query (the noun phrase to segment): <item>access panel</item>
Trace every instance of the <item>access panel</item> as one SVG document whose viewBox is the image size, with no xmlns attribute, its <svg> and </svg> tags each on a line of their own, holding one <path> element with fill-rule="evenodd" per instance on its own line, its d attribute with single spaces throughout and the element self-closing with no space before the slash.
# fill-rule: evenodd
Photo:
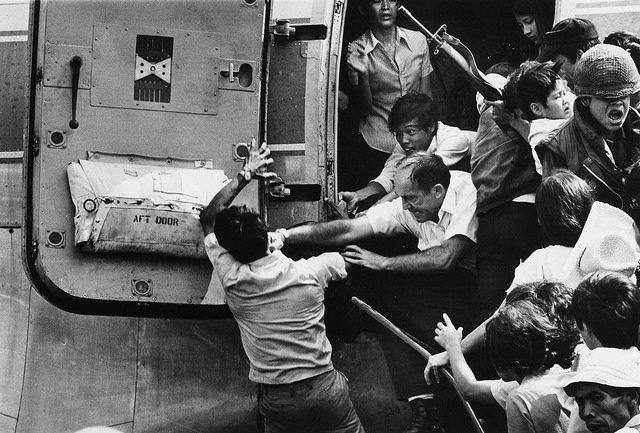
<svg viewBox="0 0 640 433">
<path fill-rule="evenodd" d="M 252 137 L 261 138 L 261 77 L 265 19 L 265 0 L 167 1 L 54 1 L 42 1 L 36 15 L 33 41 L 38 46 L 32 74 L 32 126 L 25 146 L 27 162 L 25 261 L 37 289 L 60 307 L 77 312 L 112 314 L 213 316 L 227 314 L 217 278 L 209 286 L 212 268 L 205 254 L 197 215 L 229 177 L 234 177 L 241 167 L 243 152 Z M 255 209 L 262 208 L 257 182 L 253 182 L 236 200 Z"/>
</svg>

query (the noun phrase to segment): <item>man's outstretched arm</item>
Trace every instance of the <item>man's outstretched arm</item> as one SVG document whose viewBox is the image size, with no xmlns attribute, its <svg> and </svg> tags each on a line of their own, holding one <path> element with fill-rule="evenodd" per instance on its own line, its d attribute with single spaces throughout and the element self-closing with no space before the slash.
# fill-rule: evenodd
<svg viewBox="0 0 640 433">
<path fill-rule="evenodd" d="M 285 244 L 298 244 L 324 246 L 341 246 L 356 242 L 363 239 L 369 238 L 374 236 L 374 232 L 366 216 L 362 216 L 354 219 L 344 219 L 323 223 L 303 225 L 288 229 L 279 229 L 277 232 Z"/>
<path fill-rule="evenodd" d="M 270 152 L 265 142 L 259 148 L 254 139 L 252 139 L 250 151 L 241 171 L 216 194 L 211 201 L 200 213 L 200 220 L 205 236 L 213 232 L 215 220 L 216 216 L 229 205 L 242 189 L 259 173 L 262 178 L 273 176 L 275 173 L 263 172 L 263 168 L 274 161 L 269 156 Z"/>
<path fill-rule="evenodd" d="M 465 254 L 474 244 L 470 239 L 462 235 L 457 235 L 446 240 L 441 244 L 416 253 L 391 257 L 382 256 L 357 246 L 348 246 L 343 254 L 347 262 L 376 270 L 386 271 L 427 273 L 431 272 L 438 273 L 450 271 L 458 265 Z"/>
</svg>

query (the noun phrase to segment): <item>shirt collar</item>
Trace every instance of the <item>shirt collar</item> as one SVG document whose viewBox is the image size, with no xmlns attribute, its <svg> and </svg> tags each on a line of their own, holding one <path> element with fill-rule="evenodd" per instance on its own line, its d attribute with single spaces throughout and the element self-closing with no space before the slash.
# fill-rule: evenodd
<svg viewBox="0 0 640 433">
<path fill-rule="evenodd" d="M 450 183 L 450 184 L 446 192 L 445 197 L 438 213 L 439 221 L 441 221 L 445 213 L 449 214 L 453 214 L 456 210 L 457 198 L 457 191 L 453 183 L 453 176 Z"/>
<path fill-rule="evenodd" d="M 364 54 L 367 55 L 377 47 L 380 42 L 374 35 L 372 31 L 368 30 L 365 35 L 364 42 Z M 407 34 L 405 29 L 396 26 L 396 36 L 398 43 L 404 41 L 410 51 L 413 51 L 413 48 Z"/>
</svg>

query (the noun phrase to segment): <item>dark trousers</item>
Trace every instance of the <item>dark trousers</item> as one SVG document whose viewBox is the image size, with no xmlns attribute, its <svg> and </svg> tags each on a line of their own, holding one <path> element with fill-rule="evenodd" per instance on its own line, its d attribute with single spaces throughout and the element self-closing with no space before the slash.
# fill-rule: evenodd
<svg viewBox="0 0 640 433">
<path fill-rule="evenodd" d="M 477 253 L 476 272 L 480 302 L 476 316 L 476 325 L 481 323 L 492 314 L 504 299 L 505 293 L 513 280 L 515 268 L 534 251 L 542 246 L 541 237 L 534 204 L 528 203 L 510 202 L 478 215 Z"/>
<path fill-rule="evenodd" d="M 363 271 L 363 286 L 361 290 L 363 299 L 396 325 L 428 346 L 428 350 L 433 353 L 443 351 L 433 340 L 437 323 L 442 320 L 442 314 L 447 313 L 456 326 L 463 326 L 465 330 L 469 329 L 477 299 L 476 281 L 472 272 L 458 268 L 450 272 L 439 274 L 406 274 Z M 398 398 L 403 400 L 409 397 L 433 392 L 433 388 L 426 384 L 423 374 L 427 361 L 413 349 L 389 331 L 380 327 L 376 332 L 388 366 L 392 381 Z"/>
<path fill-rule="evenodd" d="M 365 433 L 349 396 L 348 379 L 338 370 L 333 370 L 320 375 L 290 384 L 280 385 L 260 385 L 262 395 L 259 408 L 264 418 L 265 433 L 297 433 L 301 432 L 344 433 Z"/>
</svg>

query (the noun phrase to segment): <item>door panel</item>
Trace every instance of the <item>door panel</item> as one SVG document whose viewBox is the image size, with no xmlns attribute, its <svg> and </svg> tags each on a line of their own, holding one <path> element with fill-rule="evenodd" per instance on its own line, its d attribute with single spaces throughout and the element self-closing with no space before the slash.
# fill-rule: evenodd
<svg viewBox="0 0 640 433">
<path fill-rule="evenodd" d="M 208 292 L 212 269 L 203 252 L 196 211 L 223 185 L 195 185 L 204 193 L 191 203 L 187 181 L 204 170 L 234 176 L 242 165 L 237 146 L 261 135 L 261 76 L 265 4 L 264 0 L 170 1 L 59 1 L 42 2 L 38 17 L 40 22 L 37 61 L 32 77 L 35 102 L 32 109 L 34 123 L 28 145 L 27 230 L 25 249 L 28 267 L 39 291 L 62 307 L 74 311 L 107 314 L 181 315 L 210 300 L 223 301 L 218 283 Z M 101 206 L 112 206 L 114 197 L 103 195 L 75 203 L 70 193 L 67 166 L 80 160 L 88 160 L 91 151 L 112 155 L 99 164 L 119 163 L 131 177 L 126 185 L 131 192 L 163 173 L 181 173 L 177 188 L 192 206 L 184 219 L 156 216 L 154 205 L 171 207 L 171 203 L 144 196 L 145 208 L 131 214 L 130 222 L 114 228 L 134 246 L 97 253 L 86 245 L 108 242 L 97 235 L 87 242 L 76 235 L 76 210 L 92 215 L 91 231 L 95 229 Z M 150 255 L 144 245 L 151 240 L 136 238 L 137 233 L 156 233 L 133 225 L 141 223 L 166 225 L 159 239 L 150 239 L 159 244 Z M 186 257 L 167 256 L 163 245 L 185 241 L 195 245 L 198 252 Z M 248 186 L 235 201 L 260 210 L 257 181 Z M 227 316 L 227 308 L 203 307 L 198 314 Z M 82 187 L 96 192 L 89 172 Z M 151 165 L 155 172 L 147 177 L 136 174 Z M 191 230 L 174 231 L 179 224 L 188 224 Z M 196 235 L 194 239 L 178 238 L 188 232 Z M 73 61 L 78 69 L 75 85 Z M 85 248 L 74 245 L 77 238 Z"/>
</svg>

